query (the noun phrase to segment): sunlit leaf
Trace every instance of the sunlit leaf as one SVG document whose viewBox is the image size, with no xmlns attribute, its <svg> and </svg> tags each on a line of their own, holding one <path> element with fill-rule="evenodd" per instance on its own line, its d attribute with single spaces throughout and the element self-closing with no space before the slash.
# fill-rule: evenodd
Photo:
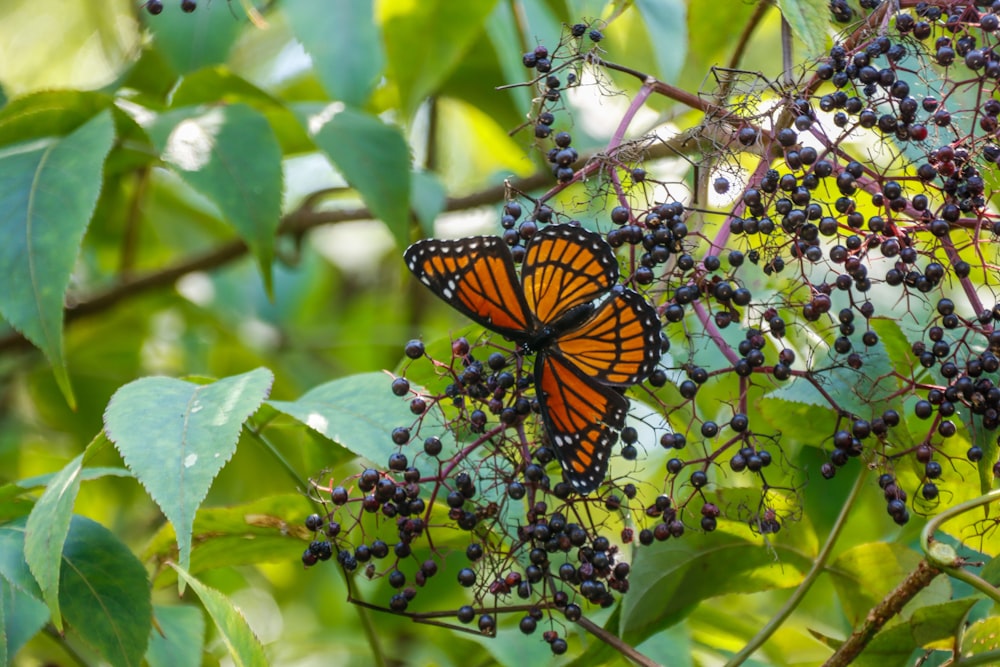
<svg viewBox="0 0 1000 667">
<path fill-rule="evenodd" d="M 379 4 L 380 16 L 391 78 L 399 88 L 403 110 L 407 118 L 411 117 L 421 102 L 436 89 L 460 61 L 464 52 L 472 47 L 496 0 L 483 0 L 476 2 L 454 2 L 450 0 L 409 0 L 396 2 L 383 2 Z M 435 39 L 426 39 L 432 33 Z"/>
<path fill-rule="evenodd" d="M 267 369 L 258 369 L 244 374 L 223 379 L 208 385 L 200 385 L 171 378 L 153 377 L 137 380 L 119 389 L 112 398 L 105 413 L 105 431 L 121 453 L 126 463 L 176 529 L 181 563 L 190 565 L 191 537 L 195 513 L 217 474 L 233 455 L 243 423 L 260 405 L 270 391 L 274 376 Z"/>
<path fill-rule="evenodd" d="M 40 143 L 24 144 L 0 154 L 0 232 L 4 241 L 0 246 L 0 272 L 4 276 L 5 286 L 0 292 L 0 314 L 10 324 L 44 352 L 52 366 L 59 386 L 69 404 L 75 405 L 64 358 L 62 325 L 65 291 L 101 187 L 103 163 L 114 139 L 111 113 L 103 112 L 66 137 Z"/>
<path fill-rule="evenodd" d="M 794 36 L 805 48 L 805 57 L 817 56 L 824 49 L 826 32 L 829 21 L 829 4 L 827 0 L 776 0 L 784 19 L 788 22 Z"/>
<path fill-rule="evenodd" d="M 268 405 L 290 416 L 357 455 L 374 462 L 384 462 L 397 448 L 391 440 L 391 432 L 394 427 L 411 425 L 414 417 L 405 399 L 394 397 L 389 390 L 391 379 L 384 373 L 375 372 L 342 378 L 314 388 L 295 401 L 268 401 Z"/>
<path fill-rule="evenodd" d="M 798 550 L 776 544 L 771 548 L 764 547 L 759 538 L 742 524 L 720 520 L 716 531 L 705 534 L 688 534 L 681 539 L 655 543 L 651 546 L 637 551 L 630 578 L 630 593 L 622 599 L 621 635 L 632 641 L 639 641 L 655 631 L 679 622 L 702 600 L 724 594 L 753 592 L 797 585 L 809 564 L 809 558 Z M 774 561 L 776 552 L 780 562 Z"/>
<path fill-rule="evenodd" d="M 870 610 L 920 563 L 922 556 L 904 546 L 894 543 L 875 542 L 859 545 L 843 553 L 828 566 L 838 593 L 839 600 L 852 624 L 861 621 Z M 945 577 L 938 577 L 914 599 L 924 604 L 947 601 L 951 587 Z"/>
<path fill-rule="evenodd" d="M 368 99 L 377 82 L 385 61 L 378 28 L 375 23 L 373 0 L 332 0 L 319 9 L 313 0 L 286 0 L 282 7 L 290 22 L 296 37 L 310 55 L 315 69 L 331 98 L 353 106 L 362 106 Z"/>
<path fill-rule="evenodd" d="M 328 156 L 350 185 L 355 188 L 373 214 L 387 225 L 400 247 L 405 247 L 409 239 L 410 183 L 410 155 L 408 146 L 400 130 L 366 113 L 334 105 L 319 107 L 315 105 L 297 105 L 296 111 L 301 121 L 320 149 Z"/>
<path fill-rule="evenodd" d="M 55 475 L 28 517 L 25 535 L 25 558 L 42 592 L 51 612 L 53 622 L 58 629 L 62 631 L 62 618 L 59 606 L 59 586 L 63 547 L 69 530 L 73 508 L 80 485 L 80 474 L 84 455 L 80 454 Z"/>
<path fill-rule="evenodd" d="M 967 613 L 977 601 L 974 597 L 917 608 L 910 618 L 883 631 L 874 637 L 861 654 L 851 663 L 863 667 L 883 667 L 888 664 L 903 664 L 914 650 L 927 646 L 935 641 L 953 639 L 960 627 L 965 622 Z"/>
<path fill-rule="evenodd" d="M 280 222 L 283 181 L 280 147 L 268 122 L 261 113 L 242 103 L 224 106 L 184 108 L 161 115 L 149 128 L 150 135 L 165 161 L 172 166 L 183 179 L 217 206 L 227 222 L 235 228 L 257 258 L 266 288 L 270 293 L 274 252 L 274 238 Z"/>
<path fill-rule="evenodd" d="M 206 586 L 181 568 L 175 565 L 179 577 L 187 583 L 200 599 L 206 610 L 216 625 L 234 663 L 239 667 L 266 667 L 268 663 L 263 648 L 241 612 L 233 606 L 232 602 L 217 590 Z"/>
<path fill-rule="evenodd" d="M 687 28 L 685 3 L 680 0 L 635 0 L 635 6 L 643 17 L 643 22 L 647 28 L 648 36 L 656 55 L 659 77 L 668 82 L 673 82 L 683 68 L 687 46 Z"/>
<path fill-rule="evenodd" d="M 304 495 L 297 493 L 264 498 L 242 505 L 220 508 L 203 508 L 197 512 L 193 527 L 193 548 L 189 573 L 194 575 L 206 570 L 230 566 L 276 562 L 285 562 L 296 557 L 313 534 L 304 527 L 304 517 L 316 510 Z M 176 534 L 172 525 L 164 526 L 153 536 L 142 555 L 144 560 L 151 560 L 160 564 L 177 558 Z M 172 568 L 164 568 L 159 571 L 155 580 L 157 587 L 172 584 L 177 574 Z"/>
</svg>

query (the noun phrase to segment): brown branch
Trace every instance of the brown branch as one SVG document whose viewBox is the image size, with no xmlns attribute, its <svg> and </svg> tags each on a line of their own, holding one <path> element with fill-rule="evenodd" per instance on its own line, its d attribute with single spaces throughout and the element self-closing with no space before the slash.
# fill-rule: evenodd
<svg viewBox="0 0 1000 667">
<path fill-rule="evenodd" d="M 917 568 L 913 571 L 892 591 L 870 611 L 862 624 L 835 652 L 824 664 L 823 667 L 842 667 L 850 664 L 862 651 L 887 622 L 899 614 L 903 607 L 934 580 L 942 572 L 922 560 Z"/>
<path fill-rule="evenodd" d="M 585 617 L 581 617 L 577 622 L 577 624 L 606 644 L 620 653 L 634 663 L 646 667 L 659 667 L 658 663 L 639 652 L 632 646 Z"/>
</svg>

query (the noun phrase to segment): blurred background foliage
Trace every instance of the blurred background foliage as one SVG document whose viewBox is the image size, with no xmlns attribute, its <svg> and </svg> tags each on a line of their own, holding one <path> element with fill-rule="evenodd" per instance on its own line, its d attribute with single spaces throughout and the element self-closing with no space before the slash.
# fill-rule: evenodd
<svg viewBox="0 0 1000 667">
<path fill-rule="evenodd" d="M 268 3 L 204 0 L 189 14 L 172 0 L 154 17 L 133 0 L 6 0 L 0 3 L 0 149 L 71 132 L 103 110 L 112 109 L 117 139 L 105 167 L 100 195 L 70 276 L 64 337 L 66 377 L 76 403 L 74 409 L 45 355 L 5 324 L 0 329 L 0 481 L 9 482 L 59 470 L 101 432 L 103 411 L 117 388 L 147 375 L 227 377 L 264 365 L 275 374 L 271 399 L 289 400 L 339 376 L 398 367 L 408 338 L 440 339 L 466 323 L 405 276 L 400 254 L 407 241 L 424 235 L 460 236 L 498 231 L 504 179 L 522 179 L 537 190 L 551 185 L 549 170 L 528 131 L 511 135 L 530 111 L 531 89 L 505 86 L 527 80 L 520 55 L 540 43 L 557 44 L 564 24 L 616 17 L 605 29 L 606 58 L 635 67 L 691 92 L 713 87 L 711 64 L 730 64 L 776 78 L 779 13 L 765 11 L 736 63 L 732 46 L 758 6 L 751 2 L 552 0 L 288 0 Z M 344 578 L 333 565 L 305 572 L 299 560 L 303 543 L 290 538 L 246 559 L 248 564 L 206 569 L 197 576 L 230 597 L 243 610 L 274 665 L 371 664 L 374 642 L 396 663 L 474 665 L 544 659 L 549 652 L 540 639 L 494 640 L 364 611 L 348 603 Z M 799 548 L 808 560 L 850 490 L 846 474 L 805 498 L 804 519 L 761 550 L 789 578 L 774 591 L 714 598 L 681 623 L 647 639 L 639 648 L 671 665 L 710 664 L 745 644 L 798 580 L 781 566 Z M 281 170 L 257 182 L 253 156 L 236 150 L 231 172 L 214 183 L 197 183 L 163 158 L 165 137 L 182 116 L 234 109 L 251 119 L 243 136 L 255 150 L 273 151 Z M 266 499 L 269 513 L 283 509 L 289 525 L 298 526 L 313 507 L 258 443 L 245 438 L 210 490 L 203 513 Z M 142 558 L 169 546 L 171 530 L 135 479 L 110 476 L 84 483 L 75 510 L 107 527 Z M 823 581 L 765 651 L 759 664 L 815 664 L 828 650 L 809 633 L 847 634 L 853 622 L 833 600 L 833 583 Z M 355 470 L 355 457 L 300 425 L 281 421 L 268 431 L 272 441 L 303 478 Z M 623 95 L 594 95 L 594 86 L 568 103 L 575 145 L 583 152 L 604 145 L 628 101 Z M 275 205 L 273 244 L 228 222 L 219 191 L 235 183 L 250 184 Z M 838 551 L 870 541 L 912 542 L 919 528 L 916 521 L 901 532 L 886 520 L 877 488 L 859 502 Z M 352 127 L 336 137 L 312 136 L 306 118 L 332 103 L 343 104 L 381 145 L 349 144 Z M 18 665 L 87 663 L 49 633 L 40 633 L 12 659 Z M 660 97 L 647 105 L 645 127 L 689 128 L 699 116 Z M 204 664 L 229 664 L 225 646 L 209 628 Z M 571 629 L 569 662 L 594 649 L 593 640 Z M 436 592 L 444 609 L 461 604 L 461 590 L 442 581 Z M 795 465 L 819 467 L 823 454 L 806 449 Z M 176 587 L 156 588 L 154 602 L 176 603 Z M 612 73 L 606 89 L 635 87 L 634 80 Z M 122 466 L 114 450 L 106 448 L 95 465 Z M 692 174 L 682 159 L 669 166 L 691 186 Z M 615 661 L 614 654 L 597 652 L 582 662 Z M 694 546 L 712 543 L 692 535 Z"/>
</svg>

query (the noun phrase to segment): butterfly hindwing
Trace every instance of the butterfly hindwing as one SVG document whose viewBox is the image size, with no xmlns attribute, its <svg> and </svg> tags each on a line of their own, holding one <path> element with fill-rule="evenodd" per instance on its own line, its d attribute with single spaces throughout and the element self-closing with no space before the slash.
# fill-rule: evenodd
<svg viewBox="0 0 1000 667">
<path fill-rule="evenodd" d="M 535 367 L 535 382 L 543 421 L 566 477 L 579 493 L 586 494 L 594 490 L 603 480 L 606 474 L 612 447 L 617 439 L 617 431 L 624 427 L 628 404 L 628 400 L 613 388 L 600 384 L 589 378 L 560 355 L 541 352 L 537 357 Z"/>
<path fill-rule="evenodd" d="M 403 253 L 406 264 L 419 280 L 450 305 L 481 325 L 515 340 L 523 340 L 527 332 L 534 330 L 534 323 L 518 281 L 510 250 L 499 237 L 482 236 L 453 240 L 423 240 L 412 245 Z"/>
<path fill-rule="evenodd" d="M 534 374 L 542 421 L 568 481 L 583 495 L 596 489 L 604 480 L 617 434 L 624 426 L 629 405 L 620 388 L 640 382 L 652 372 L 659 360 L 660 324 L 656 310 L 639 294 L 618 285 L 619 268 L 613 251 L 600 235 L 574 225 L 550 225 L 539 230 L 527 245 L 519 282 L 510 248 L 499 237 L 486 236 L 444 241 L 426 240 L 414 244 L 403 254 L 409 269 L 438 296 L 474 321 L 521 344 L 520 352 L 537 352 Z"/>
<path fill-rule="evenodd" d="M 581 326 L 560 336 L 554 346 L 566 360 L 572 363 L 587 376 L 605 384 L 624 386 L 635 384 L 643 380 L 655 369 L 660 357 L 660 321 L 655 309 L 639 293 L 616 286 L 611 294 Z"/>
<path fill-rule="evenodd" d="M 527 304 L 541 323 L 551 324 L 573 307 L 593 301 L 609 290 L 618 281 L 619 269 L 614 253 L 600 235 L 578 226 L 562 224 L 541 228 L 529 242 L 522 268 L 522 283 Z"/>
</svg>

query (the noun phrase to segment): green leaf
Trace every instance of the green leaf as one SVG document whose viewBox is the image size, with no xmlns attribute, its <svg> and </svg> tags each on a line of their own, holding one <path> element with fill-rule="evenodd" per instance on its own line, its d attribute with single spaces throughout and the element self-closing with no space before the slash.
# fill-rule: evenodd
<svg viewBox="0 0 1000 667">
<path fill-rule="evenodd" d="M 223 106 L 186 108 L 169 112 L 158 117 L 149 130 L 154 143 L 166 162 L 192 187 L 214 203 L 227 221 L 235 228 L 253 252 L 258 262 L 268 294 L 272 292 L 272 267 L 275 234 L 280 222 L 283 181 L 280 146 L 268 122 L 261 113 L 244 104 Z"/>
<path fill-rule="evenodd" d="M 374 116 L 344 107 L 338 103 L 329 106 L 299 105 L 295 110 L 298 117 L 318 146 L 331 160 L 349 184 L 356 190 L 373 214 L 387 225 L 401 248 L 409 242 L 410 157 L 408 145 L 399 128 L 385 124 Z"/>
<path fill-rule="evenodd" d="M 150 667 L 172 667 L 176 665 L 193 665 L 202 664 L 202 653 L 204 649 L 205 620 L 202 611 L 196 607 L 184 605 L 166 606 L 155 605 L 154 610 L 156 625 L 151 633 L 148 647 L 145 658 Z"/>
<path fill-rule="evenodd" d="M 312 59 L 314 68 L 330 97 L 352 106 L 363 106 L 377 84 L 385 62 L 379 30 L 374 21 L 374 9 L 372 0 L 333 0 L 324 4 L 323 9 L 318 9 L 314 0 L 287 0 L 281 5 L 297 38 Z"/>
<path fill-rule="evenodd" d="M 683 539 L 660 542 L 637 551 L 632 566 L 629 594 L 622 598 L 621 636 L 634 644 L 657 631 L 681 621 L 698 603 L 706 599 L 725 594 L 754 592 L 797 585 L 810 565 L 810 556 L 777 542 L 768 549 L 745 524 L 721 520 L 713 533 L 685 535 Z"/>
<path fill-rule="evenodd" d="M 41 629 L 49 618 L 49 610 L 42 601 L 17 589 L 4 579 L 0 579 L 0 664 L 8 665 L 23 645 Z"/>
<path fill-rule="evenodd" d="M 55 475 L 28 517 L 26 526 L 24 556 L 42 591 L 43 596 L 51 612 L 52 620 L 57 629 L 62 633 L 63 627 L 59 604 L 59 586 L 63 547 L 68 534 L 74 505 L 80 486 L 80 475 L 84 454 L 80 454 Z"/>
<path fill-rule="evenodd" d="M 961 655 L 966 658 L 972 658 L 993 651 L 1000 652 L 1000 617 L 992 616 L 972 624 L 965 632 L 962 639 Z"/>
<path fill-rule="evenodd" d="M 223 66 L 204 68 L 183 78 L 172 93 L 170 98 L 172 109 L 178 109 L 203 105 L 216 105 L 222 100 L 228 103 L 241 102 L 257 108 L 275 107 L 281 104 L 278 99 Z"/>
<path fill-rule="evenodd" d="M 398 426 L 410 425 L 414 419 L 406 400 L 394 397 L 389 390 L 391 379 L 386 373 L 375 372 L 342 378 L 314 388 L 295 401 L 268 401 L 268 405 L 293 418 L 354 453 L 374 462 L 383 462 L 397 449 L 391 439 L 391 430 Z"/>
<path fill-rule="evenodd" d="M 680 0 L 635 0 L 635 7 L 641 14 L 656 56 L 659 77 L 665 81 L 672 82 L 676 80 L 683 67 L 687 50 L 686 11 L 685 3 Z"/>
<path fill-rule="evenodd" d="M 177 3 L 164 3 L 165 11 L 158 16 L 151 16 L 144 12 L 139 13 L 152 36 L 152 44 L 156 53 L 162 55 L 174 70 L 184 74 L 224 62 L 246 22 L 237 19 L 223 6 L 220 11 L 213 7 L 202 7 L 199 11 L 188 13 L 178 11 Z"/>
<path fill-rule="evenodd" d="M 152 611 L 148 578 L 144 567 L 126 546 L 105 527 L 84 517 L 74 516 L 64 548 L 60 590 L 60 602 L 67 625 L 114 666 L 139 666 L 146 649 L 152 624 Z"/>
<path fill-rule="evenodd" d="M 4 289 L 0 290 L 0 316 L 42 350 L 52 365 L 59 387 L 71 407 L 76 407 L 64 359 L 62 332 L 64 297 L 83 237 L 93 212 L 102 183 L 102 167 L 114 138 L 111 113 L 103 112 L 71 134 L 61 139 L 19 146 L 0 154 L 0 256 L 0 272 L 4 277 Z"/>
<path fill-rule="evenodd" d="M 856 624 L 921 562 L 920 554 L 900 544 L 895 543 L 873 542 L 860 545 L 841 554 L 828 567 L 841 604 L 851 624 Z M 912 606 L 946 601 L 950 593 L 950 586 L 946 578 L 938 577 L 911 602 Z"/>
<path fill-rule="evenodd" d="M 108 94 L 70 90 L 42 91 L 16 98 L 0 109 L 0 146 L 49 137 L 68 135 L 101 112 L 112 106 L 114 99 Z"/>
<path fill-rule="evenodd" d="M 436 175 L 430 172 L 416 171 L 412 173 L 412 208 L 420 224 L 425 237 L 433 236 L 435 219 L 444 210 L 446 203 L 446 191 L 443 185 Z"/>
<path fill-rule="evenodd" d="M 379 5 L 389 68 L 389 79 L 397 84 L 405 117 L 410 118 L 424 99 L 435 91 L 461 61 L 463 56 L 481 37 L 484 23 L 496 4 L 496 0 L 479 0 L 475 2 L 455 2 L 451 0 L 423 0 L 419 2 L 384 2 Z"/>
<path fill-rule="evenodd" d="M 272 562 L 287 562 L 313 536 L 304 526 L 305 517 L 316 509 L 306 496 L 297 493 L 259 499 L 249 503 L 231 507 L 202 509 L 197 512 L 193 527 L 193 547 L 189 573 L 194 574 L 216 568 Z M 143 560 L 164 563 L 178 558 L 174 528 L 168 524 L 164 526 L 153 536 L 142 555 Z M 158 572 L 155 583 L 158 587 L 173 583 L 174 570 L 167 568 Z"/>
<path fill-rule="evenodd" d="M 25 528 L 26 517 L 21 517 L 9 523 L 0 525 L 0 576 L 17 590 L 34 598 L 43 604 L 41 592 L 24 558 Z"/>
<path fill-rule="evenodd" d="M 934 642 L 954 638 L 972 606 L 979 601 L 975 598 L 965 598 L 919 608 L 915 610 L 909 620 L 897 624 L 879 633 L 865 648 L 863 652 L 852 664 L 859 666 L 882 667 L 887 664 L 903 664 L 915 649 L 925 647 Z"/>
<path fill-rule="evenodd" d="M 776 0 L 783 17 L 788 23 L 794 36 L 805 48 L 805 57 L 810 58 L 818 55 L 824 50 L 826 33 L 829 22 L 829 4 L 827 0 Z"/>
<path fill-rule="evenodd" d="M 185 581 L 198 596 L 219 630 L 220 635 L 237 667 L 266 667 L 268 663 L 262 647 L 241 612 L 233 606 L 232 602 L 217 590 L 207 587 L 180 567 L 174 564 L 179 577 Z"/>
<path fill-rule="evenodd" d="M 257 409 L 268 394 L 273 380 L 272 372 L 262 368 L 217 381 L 209 385 L 199 385 L 171 378 L 155 377 L 140 379 L 121 387 L 113 396 L 104 415 L 105 431 L 117 447 L 127 464 L 177 530 L 180 561 L 186 567 L 190 565 L 191 537 L 195 512 L 205 497 L 215 477 L 234 453 L 243 422 Z"/>
</svg>

